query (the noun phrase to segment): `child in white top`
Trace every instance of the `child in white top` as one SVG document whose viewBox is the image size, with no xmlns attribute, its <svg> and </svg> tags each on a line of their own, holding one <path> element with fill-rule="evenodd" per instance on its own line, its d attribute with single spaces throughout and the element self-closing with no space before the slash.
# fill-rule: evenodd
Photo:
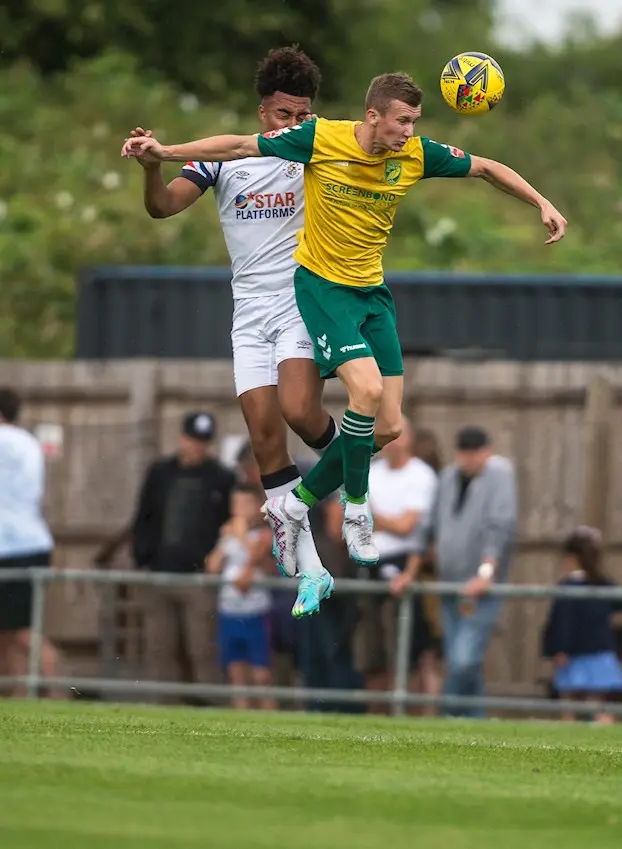
<svg viewBox="0 0 622 849">
<path fill-rule="evenodd" d="M 221 574 L 224 580 L 219 593 L 219 644 L 221 663 L 231 684 L 239 686 L 250 684 L 265 686 L 271 683 L 271 662 L 269 620 L 271 600 L 269 591 L 253 585 L 255 580 L 271 572 L 271 556 L 272 538 L 270 528 L 262 521 L 261 508 L 264 498 L 262 492 L 249 485 L 240 485 L 233 491 L 231 506 L 232 518 L 222 527 L 219 542 L 206 561 L 206 569 L 211 574 Z M 233 699 L 233 707 L 247 709 L 251 706 L 247 697 Z M 273 699 L 260 699 L 262 709 L 276 709 Z"/>
</svg>

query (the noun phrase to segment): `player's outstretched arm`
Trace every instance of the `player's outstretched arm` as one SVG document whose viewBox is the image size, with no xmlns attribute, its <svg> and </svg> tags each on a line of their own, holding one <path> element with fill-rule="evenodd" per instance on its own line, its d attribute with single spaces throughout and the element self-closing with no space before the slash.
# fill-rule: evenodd
<svg viewBox="0 0 622 849">
<path fill-rule="evenodd" d="M 481 178 L 494 187 L 527 203 L 538 208 L 541 214 L 542 221 L 549 233 L 549 237 L 544 244 L 551 244 L 559 241 L 565 236 L 567 221 L 561 213 L 542 195 L 522 177 L 516 172 L 504 164 L 497 161 L 471 155 L 471 166 L 467 176 Z"/>
<path fill-rule="evenodd" d="M 127 139 L 123 145 L 121 155 L 126 158 L 143 156 L 148 155 L 159 161 L 183 162 L 192 161 L 202 161 L 221 162 L 232 161 L 249 157 L 258 157 L 262 155 L 260 151 L 257 136 L 249 135 L 222 135 L 202 139 L 184 144 L 174 145 L 163 145 L 154 138 L 146 136 L 131 138 Z"/>
<path fill-rule="evenodd" d="M 251 157 L 270 156 L 307 164 L 313 157 L 316 122 L 315 118 L 301 124 L 260 135 L 224 135 L 207 138 L 185 144 L 164 146 L 154 138 L 146 135 L 127 139 L 122 148 L 122 157 L 149 157 L 159 162 L 166 161 L 180 161 L 225 162 Z"/>
<path fill-rule="evenodd" d="M 161 162 L 147 153 L 135 155 L 135 160 L 142 166 L 144 177 L 144 202 L 146 210 L 152 218 L 160 219 L 169 217 L 183 211 L 193 204 L 202 195 L 203 189 L 195 182 L 178 176 L 167 185 L 164 180 L 161 169 Z M 129 138 L 152 138 L 152 131 L 138 126 L 131 131 Z"/>
</svg>

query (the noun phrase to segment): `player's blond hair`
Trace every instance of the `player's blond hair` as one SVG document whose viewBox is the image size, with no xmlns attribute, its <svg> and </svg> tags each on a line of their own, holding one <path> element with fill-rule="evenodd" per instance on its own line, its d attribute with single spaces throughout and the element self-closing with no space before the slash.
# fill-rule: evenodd
<svg viewBox="0 0 622 849">
<path fill-rule="evenodd" d="M 371 82 L 366 97 L 365 106 L 366 110 L 374 109 L 381 114 L 385 114 L 391 102 L 395 100 L 405 103 L 413 108 L 419 106 L 422 101 L 422 90 L 407 73 L 388 73 L 375 77 Z"/>
</svg>

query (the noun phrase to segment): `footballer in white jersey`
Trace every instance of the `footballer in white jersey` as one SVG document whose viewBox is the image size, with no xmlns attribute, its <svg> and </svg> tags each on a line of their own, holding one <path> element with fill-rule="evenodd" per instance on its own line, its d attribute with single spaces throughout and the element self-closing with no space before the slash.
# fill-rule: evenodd
<svg viewBox="0 0 622 849">
<path fill-rule="evenodd" d="M 168 185 L 164 181 L 159 160 L 147 152 L 135 156 L 144 169 L 144 200 L 147 211 L 153 218 L 165 218 L 185 210 L 209 190 L 214 192 L 223 232 L 231 260 L 234 305 L 232 335 L 235 384 L 267 498 L 284 495 L 300 482 L 300 473 L 288 454 L 285 422 L 320 455 L 339 433 L 335 422 L 322 405 L 323 383 L 313 359 L 313 347 L 296 304 L 293 281 L 296 264 L 292 257 L 297 244 L 297 231 L 303 228 L 303 167 L 298 163 L 269 158 L 251 158 L 230 163 L 188 162 Z M 273 49 L 258 67 L 254 83 L 260 100 L 258 112 L 262 133 L 276 131 L 302 123 L 311 117 L 311 104 L 318 91 L 321 78 L 317 65 L 297 47 Z M 298 617 L 317 613 L 321 600 L 331 594 L 333 583 L 317 554 L 309 526 L 300 536 L 297 548 L 297 574 L 301 577 L 298 596 L 292 614 Z M 139 126 L 130 134 L 133 138 L 152 135 Z"/>
<path fill-rule="evenodd" d="M 192 182 L 203 193 L 211 188 L 216 198 L 221 226 L 232 264 L 232 286 L 234 305 L 232 340 L 236 392 L 242 399 L 243 407 L 247 405 L 246 393 L 263 387 L 275 387 L 279 382 L 279 366 L 289 360 L 313 360 L 313 346 L 297 307 L 292 279 L 296 266 L 292 256 L 297 244 L 296 232 L 303 228 L 303 165 L 271 158 L 262 159 L 251 158 L 231 164 L 189 162 L 183 168 L 180 176 Z M 293 427 L 298 431 L 294 415 Z"/>
</svg>

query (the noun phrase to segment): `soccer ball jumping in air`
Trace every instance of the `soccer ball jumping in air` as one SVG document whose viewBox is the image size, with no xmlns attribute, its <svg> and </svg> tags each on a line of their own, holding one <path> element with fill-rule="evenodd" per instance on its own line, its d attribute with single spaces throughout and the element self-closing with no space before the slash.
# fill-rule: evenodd
<svg viewBox="0 0 622 849">
<path fill-rule="evenodd" d="M 440 81 L 441 91 L 444 99 L 451 108 L 463 115 L 478 115 L 489 112 L 499 103 L 503 96 L 505 87 L 504 74 L 499 64 L 491 57 L 483 53 L 473 52 L 465 52 L 454 57 L 445 66 L 442 72 Z"/>
</svg>

